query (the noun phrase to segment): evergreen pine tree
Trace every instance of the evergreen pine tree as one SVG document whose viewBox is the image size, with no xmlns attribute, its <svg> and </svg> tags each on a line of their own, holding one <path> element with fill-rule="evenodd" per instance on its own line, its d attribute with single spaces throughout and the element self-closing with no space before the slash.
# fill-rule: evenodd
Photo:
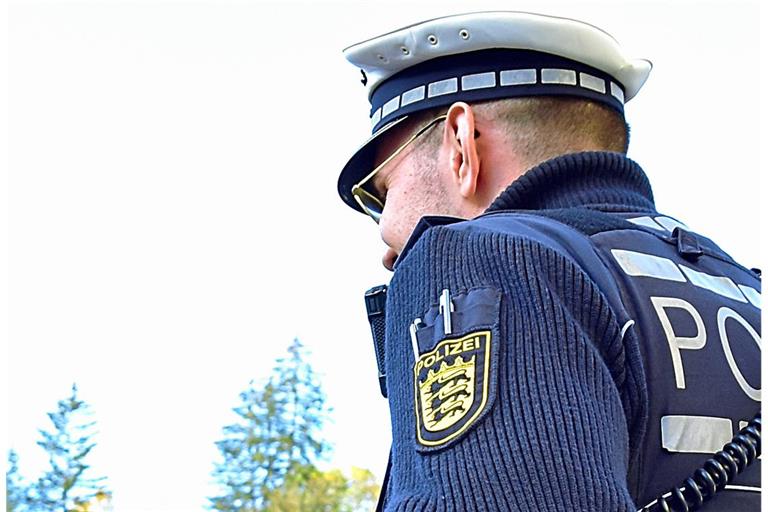
<svg viewBox="0 0 768 512">
<path fill-rule="evenodd" d="M 6 512 L 21 512 L 25 509 L 27 502 L 27 486 L 19 473 L 18 466 L 18 456 L 14 450 L 9 450 L 8 455 L 8 468 L 6 474 Z"/>
<path fill-rule="evenodd" d="M 285 483 L 287 477 L 292 470 L 312 465 L 326 453 L 328 446 L 321 436 L 321 430 L 328 413 L 323 392 L 316 375 L 306 358 L 306 352 L 299 340 L 294 339 L 288 350 L 288 356 L 278 360 L 265 386 L 258 388 L 252 381 L 247 389 L 240 394 L 240 404 L 233 410 L 239 417 L 237 422 L 224 428 L 224 439 L 216 443 L 221 455 L 221 461 L 215 465 L 213 475 L 223 492 L 218 496 L 209 498 L 211 509 L 221 511 L 252 512 L 266 510 L 270 493 Z"/>
<path fill-rule="evenodd" d="M 54 426 L 49 430 L 39 430 L 43 439 L 37 442 L 48 454 L 50 467 L 31 490 L 29 502 L 32 510 L 50 512 L 68 512 L 82 507 L 90 502 L 98 495 L 109 494 L 104 485 L 105 478 L 92 478 L 89 474 L 89 466 L 85 460 L 94 447 L 95 423 L 90 420 L 90 406 L 77 397 L 77 387 L 73 384 L 70 396 L 58 402 L 57 410 L 47 414 Z"/>
<path fill-rule="evenodd" d="M 288 350 L 288 357 L 278 359 L 273 374 L 275 386 L 275 397 L 283 406 L 280 421 L 275 422 L 276 432 L 281 440 L 277 469 L 283 479 L 293 468 L 301 468 L 311 465 L 323 457 L 329 451 L 329 446 L 322 436 L 322 428 L 329 412 L 325 404 L 325 397 L 318 379 L 306 357 L 305 349 L 298 339 L 294 339 Z"/>
</svg>

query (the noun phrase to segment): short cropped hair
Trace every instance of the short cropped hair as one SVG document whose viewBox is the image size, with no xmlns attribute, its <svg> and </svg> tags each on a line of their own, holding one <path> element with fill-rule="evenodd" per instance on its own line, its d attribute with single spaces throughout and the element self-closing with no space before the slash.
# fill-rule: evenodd
<svg viewBox="0 0 768 512">
<path fill-rule="evenodd" d="M 627 153 L 629 138 L 629 127 L 622 114 L 604 105 L 587 99 L 563 96 L 539 96 L 488 101 L 471 105 L 477 116 L 500 123 L 510 149 L 515 151 L 521 162 L 529 167 L 566 153 L 588 150 L 601 150 Z M 429 135 L 429 143 L 440 143 L 440 130 L 434 130 Z M 430 119 L 447 109 L 443 108 L 423 114 L 422 119 Z"/>
</svg>

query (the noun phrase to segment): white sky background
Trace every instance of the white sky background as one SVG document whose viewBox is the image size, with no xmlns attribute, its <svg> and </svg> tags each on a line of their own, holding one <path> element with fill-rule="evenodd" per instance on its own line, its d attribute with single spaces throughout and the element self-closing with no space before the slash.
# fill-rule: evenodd
<svg viewBox="0 0 768 512">
<path fill-rule="evenodd" d="M 45 454 L 34 444 L 49 412 L 75 381 L 95 411 L 100 433 L 91 461 L 97 474 L 108 475 L 117 511 L 184 511 L 202 509 L 222 426 L 234 420 L 230 410 L 250 379 L 263 377 L 294 336 L 309 346 L 335 416 L 326 433 L 335 446 L 333 466 L 363 466 L 383 476 L 389 441 L 388 408 L 378 389 L 373 351 L 361 295 L 366 288 L 390 279 L 379 262 L 383 249 L 373 222 L 345 207 L 336 194 L 336 177 L 347 156 L 369 135 L 368 106 L 358 71 L 341 57 L 342 47 L 416 21 L 458 12 L 511 8 L 578 18 L 606 29 L 634 55 L 651 59 L 656 65 L 646 86 L 626 108 L 632 131 L 630 155 L 643 166 L 653 183 L 659 209 L 708 234 L 748 267 L 760 264 L 758 100 L 758 2 L 550 2 L 534 1 L 294 3 L 105 1 L 9 2 L 9 407 L 8 444 L 20 453 L 22 471 L 31 477 L 45 465 Z"/>
</svg>

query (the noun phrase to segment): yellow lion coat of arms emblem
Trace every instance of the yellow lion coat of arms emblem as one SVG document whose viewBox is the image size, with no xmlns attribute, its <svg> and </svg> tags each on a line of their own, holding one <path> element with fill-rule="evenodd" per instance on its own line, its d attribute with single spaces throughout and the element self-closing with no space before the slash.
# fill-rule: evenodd
<svg viewBox="0 0 768 512">
<path fill-rule="evenodd" d="M 488 388 L 491 346 L 491 331 L 478 331 L 456 339 L 446 339 L 437 344 L 432 351 L 420 355 L 414 366 L 415 402 L 418 442 L 424 446 L 435 447 L 442 445 L 457 437 L 470 427 L 483 410 L 488 397 Z"/>
</svg>

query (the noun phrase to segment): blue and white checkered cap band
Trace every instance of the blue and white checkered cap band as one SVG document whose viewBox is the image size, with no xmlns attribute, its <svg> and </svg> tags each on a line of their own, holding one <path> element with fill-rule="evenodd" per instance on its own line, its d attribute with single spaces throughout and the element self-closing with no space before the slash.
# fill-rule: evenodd
<svg viewBox="0 0 768 512">
<path fill-rule="evenodd" d="M 611 76 L 590 66 L 562 57 L 535 51 L 514 49 L 489 49 L 437 58 L 402 71 L 382 82 L 371 94 L 371 120 L 373 133 L 392 121 L 414 112 L 452 104 L 457 101 L 473 102 L 505 98 L 539 96 L 543 95 L 554 96 L 560 95 L 581 97 L 599 102 L 623 114 L 624 98 L 624 88 Z"/>
</svg>

